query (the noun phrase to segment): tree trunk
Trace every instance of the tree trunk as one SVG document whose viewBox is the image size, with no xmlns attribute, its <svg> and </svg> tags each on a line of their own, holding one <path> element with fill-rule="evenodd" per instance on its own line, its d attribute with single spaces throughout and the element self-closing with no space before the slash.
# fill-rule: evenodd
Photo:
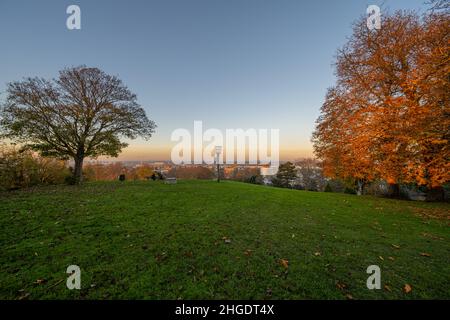
<svg viewBox="0 0 450 320">
<path fill-rule="evenodd" d="M 357 183 L 357 195 L 363 195 L 364 191 L 365 182 L 362 180 L 358 180 Z"/>
<path fill-rule="evenodd" d="M 217 182 L 220 182 L 220 165 L 221 164 L 217 163 Z"/>
<path fill-rule="evenodd" d="M 400 188 L 399 184 L 395 184 L 389 184 L 388 189 L 388 196 L 394 198 L 399 198 L 400 196 Z"/>
<path fill-rule="evenodd" d="M 83 179 L 82 171 L 83 167 L 84 156 L 82 155 L 77 155 L 74 160 L 75 160 L 74 175 L 73 174 L 75 184 L 81 184 Z"/>
<path fill-rule="evenodd" d="M 443 201 L 444 199 L 444 188 L 442 187 L 435 187 L 430 189 L 429 189 L 426 194 L 426 201 L 431 201 L 429 202 L 436 201 Z"/>
</svg>

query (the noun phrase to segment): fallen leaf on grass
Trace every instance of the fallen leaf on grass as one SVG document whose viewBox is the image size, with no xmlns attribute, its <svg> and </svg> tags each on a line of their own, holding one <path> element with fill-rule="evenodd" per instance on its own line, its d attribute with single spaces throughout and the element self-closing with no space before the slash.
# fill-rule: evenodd
<svg viewBox="0 0 450 320">
<path fill-rule="evenodd" d="M 166 252 L 162 252 L 161 254 L 157 254 L 155 257 L 155 260 L 158 262 L 160 262 L 166 259 L 167 257 L 167 256 Z"/>
<path fill-rule="evenodd" d="M 223 238 L 222 236 L 222 240 L 224 240 L 224 242 L 228 244 L 231 243 L 231 239 L 227 238 L 229 237 L 224 236 Z"/>
<path fill-rule="evenodd" d="M 412 291 L 412 287 L 408 284 L 405 284 L 403 288 L 403 291 L 407 294 L 411 292 Z"/>
<path fill-rule="evenodd" d="M 43 284 L 47 281 L 44 279 L 38 279 L 33 283 L 38 284 Z"/>
<path fill-rule="evenodd" d="M 280 263 L 283 267 L 287 269 L 288 267 L 289 261 L 285 259 L 280 259 Z"/>
<path fill-rule="evenodd" d="M 389 260 L 394 261 L 396 259 L 393 257 L 388 257 Z"/>
<path fill-rule="evenodd" d="M 419 254 L 422 256 L 429 257 L 431 257 L 431 254 L 429 253 L 424 252 Z"/>
<path fill-rule="evenodd" d="M 23 300 L 29 297 L 27 296 L 30 296 L 30 293 L 25 293 L 25 294 L 19 297 L 18 300 Z"/>
<path fill-rule="evenodd" d="M 397 249 L 400 249 L 402 247 L 398 246 L 400 245 L 392 244 L 392 248 L 393 247 Z"/>
<path fill-rule="evenodd" d="M 353 300 L 353 296 L 350 294 L 346 294 L 347 299 L 352 300 Z"/>
<path fill-rule="evenodd" d="M 424 237 L 426 237 L 436 240 L 444 240 L 444 238 L 440 237 L 427 233 L 422 233 L 423 238 Z"/>
<path fill-rule="evenodd" d="M 322 254 L 319 252 L 315 252 L 314 254 L 315 256 L 319 256 Z"/>
<path fill-rule="evenodd" d="M 338 289 L 342 290 L 346 288 L 347 287 L 346 284 L 339 282 L 337 282 L 336 285 Z"/>
<path fill-rule="evenodd" d="M 378 257 L 382 260 L 383 260 L 385 259 L 381 256 Z"/>
<path fill-rule="evenodd" d="M 388 285 L 384 285 L 384 289 L 390 292 L 392 291 L 390 287 Z"/>
</svg>

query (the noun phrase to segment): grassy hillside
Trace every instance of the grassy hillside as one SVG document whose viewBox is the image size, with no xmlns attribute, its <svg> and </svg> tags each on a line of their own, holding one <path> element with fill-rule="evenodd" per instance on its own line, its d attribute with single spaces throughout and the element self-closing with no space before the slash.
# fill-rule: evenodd
<svg viewBox="0 0 450 320">
<path fill-rule="evenodd" d="M 319 193 L 272 188 L 232 182 L 182 181 L 175 185 L 165 185 L 158 182 L 88 183 L 81 187 L 59 186 L 0 194 L 0 265 L 0 299 L 74 298 L 78 299 L 115 298 L 161 299 L 299 299 L 307 298 L 344 299 L 377 299 L 450 298 L 450 258 L 449 205 L 412 202 L 329 193 Z M 366 268 L 373 264 L 381 266 L 382 290 L 368 290 L 366 286 Z M 74 263 L 81 268 L 81 290 L 67 290 L 66 285 L 66 267 Z M 412 286 L 411 293 L 402 292 L 405 284 Z"/>
</svg>

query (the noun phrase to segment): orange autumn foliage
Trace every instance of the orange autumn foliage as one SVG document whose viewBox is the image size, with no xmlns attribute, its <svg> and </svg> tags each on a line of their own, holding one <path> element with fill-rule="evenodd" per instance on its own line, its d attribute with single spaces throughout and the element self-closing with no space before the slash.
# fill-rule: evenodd
<svg viewBox="0 0 450 320">
<path fill-rule="evenodd" d="M 414 183 L 432 188 L 441 186 L 450 180 L 450 84 L 450 20 L 447 13 L 432 13 L 422 19 L 410 12 L 398 12 L 392 15 L 384 15 L 382 30 L 369 31 L 364 18 L 355 23 L 353 35 L 347 44 L 338 52 L 336 64 L 337 85 L 329 89 L 313 136 L 313 142 L 316 156 L 323 161 L 324 172 L 327 176 L 368 181 L 375 179 L 385 179 L 389 184 Z"/>
</svg>

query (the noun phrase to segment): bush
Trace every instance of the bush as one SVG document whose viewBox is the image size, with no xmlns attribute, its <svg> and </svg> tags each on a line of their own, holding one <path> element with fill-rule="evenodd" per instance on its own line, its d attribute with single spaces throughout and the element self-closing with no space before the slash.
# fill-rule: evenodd
<svg viewBox="0 0 450 320">
<path fill-rule="evenodd" d="M 17 149 L 16 147 L 4 144 L 0 146 L 0 189 L 5 190 L 11 190 L 29 187 L 41 184 L 52 184 L 63 183 L 69 172 L 64 161 L 51 158 L 44 158 L 39 156 L 28 150 Z"/>
<path fill-rule="evenodd" d="M 260 175 L 252 175 L 252 176 L 244 180 L 244 182 L 254 184 L 264 184 L 263 179 L 264 178 Z"/>
<path fill-rule="evenodd" d="M 76 184 L 76 180 L 74 176 L 73 175 L 69 175 L 65 177 L 64 182 L 69 185 L 74 185 Z"/>
<path fill-rule="evenodd" d="M 332 188 L 328 182 L 325 187 L 324 192 L 333 192 Z"/>
<path fill-rule="evenodd" d="M 344 191 L 344 193 L 349 194 L 357 194 L 357 192 L 352 188 L 346 187 Z"/>
<path fill-rule="evenodd" d="M 210 169 L 205 167 L 199 166 L 181 166 L 179 167 L 173 167 L 167 174 L 168 177 L 175 177 L 179 179 L 202 179 L 209 180 L 215 177 L 215 173 Z M 163 180 L 164 176 L 157 170 L 157 178 Z"/>
</svg>

